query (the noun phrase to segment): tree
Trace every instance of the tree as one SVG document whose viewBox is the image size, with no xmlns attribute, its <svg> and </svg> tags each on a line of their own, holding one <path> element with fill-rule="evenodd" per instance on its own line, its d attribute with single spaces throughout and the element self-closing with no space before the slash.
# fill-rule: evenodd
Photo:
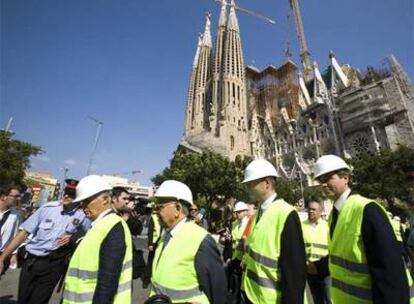
<svg viewBox="0 0 414 304">
<path fill-rule="evenodd" d="M 352 186 L 353 190 L 365 196 L 372 198 L 377 198 L 381 200 L 385 200 L 392 211 L 399 213 L 407 213 L 409 209 L 414 207 L 409 202 L 410 189 L 407 184 L 406 179 L 405 172 L 414 166 L 414 149 L 404 146 L 400 146 L 396 151 L 387 150 L 383 150 L 379 153 L 374 155 L 366 154 L 361 155 L 360 159 L 355 159 L 351 161 L 353 167 Z"/>
<path fill-rule="evenodd" d="M 23 179 L 25 174 L 25 170 L 30 167 L 30 157 L 35 156 L 42 153 L 41 147 L 25 142 L 21 141 L 12 139 L 12 135 L 8 132 L 0 131 L 0 183 L 5 184 L 22 184 Z"/>
<path fill-rule="evenodd" d="M 228 199 L 233 198 L 244 200 L 248 198 L 246 189 L 242 182 L 244 169 L 250 160 L 249 158 L 237 157 L 234 162 L 219 154 L 210 151 L 206 151 L 201 154 L 191 153 L 185 153 L 177 151 L 170 162 L 170 166 L 164 169 L 163 172 L 152 178 L 152 182 L 156 185 L 160 185 L 164 181 L 168 179 L 174 179 L 182 182 L 188 185 L 192 191 L 195 200 L 201 205 L 206 204 L 208 208 L 212 207 L 213 203 L 220 205 L 224 204 Z"/>
</svg>

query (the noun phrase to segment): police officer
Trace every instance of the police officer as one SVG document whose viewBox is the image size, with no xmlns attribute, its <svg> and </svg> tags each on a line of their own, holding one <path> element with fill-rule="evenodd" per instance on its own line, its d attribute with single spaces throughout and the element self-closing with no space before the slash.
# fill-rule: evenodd
<svg viewBox="0 0 414 304">
<path fill-rule="evenodd" d="M 86 216 L 93 221 L 91 228 L 79 244 L 70 261 L 65 280 L 65 286 L 63 296 L 63 303 L 97 303 L 101 304 L 112 303 L 118 304 L 131 303 L 132 265 L 132 241 L 128 226 L 122 218 L 114 213 L 111 207 L 111 192 L 112 188 L 106 180 L 100 176 L 90 175 L 83 178 L 79 183 L 76 189 L 76 197 L 75 202 L 79 202 Z"/>
<path fill-rule="evenodd" d="M 188 210 L 193 204 L 192 191 L 183 183 L 172 180 L 167 180 L 161 184 L 155 194 L 157 212 L 162 224 L 166 229 L 160 240 L 154 258 L 151 282 L 152 286 L 150 296 L 160 294 L 168 296 L 173 303 L 210 303 L 214 304 L 225 303 L 227 287 L 224 270 L 215 241 L 205 230 L 194 223 L 187 220 Z"/>
<path fill-rule="evenodd" d="M 0 273 L 5 259 L 15 250 L 31 235 L 31 241 L 25 246 L 26 258 L 20 274 L 18 296 L 18 302 L 22 304 L 37 304 L 48 303 L 55 287 L 59 280 L 64 274 L 66 267 L 66 259 L 68 255 L 78 239 L 86 232 L 90 225 L 90 221 L 85 218 L 85 214 L 73 202 L 75 195 L 76 180 L 66 180 L 66 186 L 62 201 L 50 202 L 43 205 L 21 225 L 20 230 L 15 237 L 6 248 L 0 258 Z"/>
<path fill-rule="evenodd" d="M 331 294 L 334 304 L 357 303 L 409 303 L 410 299 L 409 281 L 404 266 L 401 249 L 398 243 L 389 220 L 385 211 L 382 207 L 371 199 L 352 193 L 350 186 L 351 169 L 340 157 L 333 155 L 325 155 L 318 159 L 314 167 L 314 178 L 322 185 L 326 196 L 335 202 L 329 218 L 329 269 L 332 281 Z"/>
<path fill-rule="evenodd" d="M 246 268 L 243 280 L 242 287 L 245 293 L 244 298 L 244 303 L 280 303 L 303 304 L 306 279 L 306 256 L 300 220 L 296 210 L 282 199 L 278 199 L 275 190 L 277 171 L 271 163 L 263 159 L 258 159 L 251 162 L 246 168 L 243 183 L 247 184 L 250 193 L 255 201 L 260 202 L 247 239 L 247 248 L 244 256 Z"/>
<path fill-rule="evenodd" d="M 319 263 L 323 257 L 328 256 L 328 225 L 326 221 L 321 218 L 322 210 L 322 206 L 320 202 L 315 200 L 310 200 L 308 203 L 308 219 L 302 222 L 302 227 L 307 257 L 307 280 L 312 296 L 314 304 L 329 304 L 331 303 L 329 291 L 330 286 L 328 273 L 323 271 L 318 271 Z"/>
</svg>

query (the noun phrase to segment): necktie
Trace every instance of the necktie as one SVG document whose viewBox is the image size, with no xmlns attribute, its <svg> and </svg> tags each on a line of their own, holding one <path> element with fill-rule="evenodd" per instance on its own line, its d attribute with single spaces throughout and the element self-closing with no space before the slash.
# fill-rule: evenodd
<svg viewBox="0 0 414 304">
<path fill-rule="evenodd" d="M 338 211 L 335 207 L 335 205 L 332 210 L 332 217 L 330 229 L 330 236 L 332 240 L 333 233 L 337 222 L 338 216 Z"/>
<path fill-rule="evenodd" d="M 259 221 L 262 215 L 263 211 L 260 207 L 257 214 L 257 215 L 256 223 Z"/>
<path fill-rule="evenodd" d="M 162 244 L 162 247 L 159 257 L 158 257 L 156 265 L 158 265 L 158 261 L 159 262 L 161 257 L 164 250 L 164 249 L 172 237 L 171 233 L 170 232 L 166 232 L 166 235 Z"/>
<path fill-rule="evenodd" d="M 172 236 L 170 232 L 167 232 L 166 236 L 164 240 L 162 249 L 161 253 L 162 252 L 170 240 Z"/>
</svg>

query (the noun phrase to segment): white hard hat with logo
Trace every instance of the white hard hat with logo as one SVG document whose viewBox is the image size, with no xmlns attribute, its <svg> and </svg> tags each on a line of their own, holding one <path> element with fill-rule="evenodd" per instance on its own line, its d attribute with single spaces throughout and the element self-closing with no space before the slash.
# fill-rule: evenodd
<svg viewBox="0 0 414 304">
<path fill-rule="evenodd" d="M 235 204 L 234 212 L 243 211 L 247 211 L 248 209 L 248 205 L 245 203 L 241 201 L 240 201 Z"/>
<path fill-rule="evenodd" d="M 74 201 L 75 202 L 80 202 L 97 194 L 106 191 L 111 191 L 112 189 L 111 185 L 102 177 L 97 175 L 90 175 L 81 179 L 77 186 L 76 187 L 76 197 Z"/>
<path fill-rule="evenodd" d="M 321 176 L 328 173 L 334 172 L 338 170 L 345 169 L 351 171 L 351 169 L 347 163 L 341 158 L 335 155 L 324 155 L 317 160 L 314 166 L 314 179 L 316 179 Z"/>
<path fill-rule="evenodd" d="M 279 177 L 279 176 L 274 166 L 268 161 L 264 159 L 256 159 L 258 160 L 253 160 L 246 168 L 244 174 L 244 179 L 241 183 L 245 183 L 262 178 L 271 176 L 272 177 Z"/>
<path fill-rule="evenodd" d="M 154 196 L 155 199 L 160 198 L 175 198 L 175 199 L 183 201 L 189 204 L 190 206 L 193 205 L 193 198 L 192 193 L 189 187 L 183 183 L 175 180 L 167 180 L 162 183 L 157 190 Z"/>
</svg>

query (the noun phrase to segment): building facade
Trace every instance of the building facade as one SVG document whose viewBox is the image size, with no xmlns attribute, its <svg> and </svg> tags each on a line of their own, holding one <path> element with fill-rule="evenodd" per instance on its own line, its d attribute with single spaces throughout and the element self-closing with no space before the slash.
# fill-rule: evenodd
<svg viewBox="0 0 414 304">
<path fill-rule="evenodd" d="M 238 155 L 269 159 L 275 164 L 280 174 L 287 177 L 301 175 L 309 177 L 314 161 L 321 155 L 331 153 L 347 157 L 357 157 L 364 152 L 375 153 L 384 148 L 393 149 L 402 144 L 414 147 L 414 89 L 411 81 L 393 55 L 388 57 L 380 69 L 368 68 L 364 73 L 348 65 L 340 65 L 331 51 L 329 66 L 321 72 L 316 61 L 313 63 L 311 79 L 305 80 L 295 63 L 288 58 L 279 67 L 269 66 L 261 70 L 244 64 L 241 38 L 234 0 L 229 4 L 222 0 L 215 44 L 212 43 L 210 14 L 206 16 L 204 33 L 200 35 L 192 69 L 187 99 L 185 129 L 178 149 L 200 153 L 205 148 L 223 154 L 232 160 Z"/>
</svg>

